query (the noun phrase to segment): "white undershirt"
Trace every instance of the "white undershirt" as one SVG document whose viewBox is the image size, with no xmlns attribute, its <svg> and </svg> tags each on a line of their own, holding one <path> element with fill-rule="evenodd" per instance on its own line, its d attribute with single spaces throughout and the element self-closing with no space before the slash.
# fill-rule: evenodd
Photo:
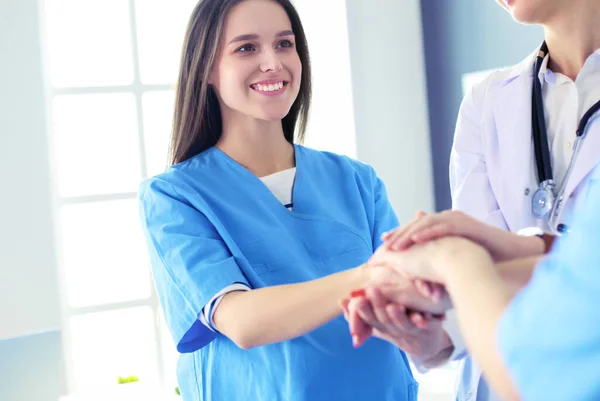
<svg viewBox="0 0 600 401">
<path fill-rule="evenodd" d="M 293 207 L 292 199 L 294 182 L 296 174 L 296 167 L 291 169 L 283 170 L 267 176 L 259 177 L 262 182 L 285 207 L 291 211 Z M 217 293 L 214 297 L 209 300 L 199 315 L 199 320 L 212 331 L 216 331 L 213 322 L 213 318 L 214 312 L 222 299 L 227 293 L 235 291 L 246 291 L 251 289 L 244 284 L 239 283 L 235 283 L 226 287 Z"/>
<path fill-rule="evenodd" d="M 553 174 L 557 187 L 561 185 L 569 165 L 573 151 L 573 147 L 576 137 L 576 130 L 582 117 L 600 98 L 600 48 L 586 60 L 586 61 L 575 81 L 562 74 L 553 72 L 547 68 L 550 55 L 546 56 L 540 70 L 539 77 L 542 87 L 545 117 L 552 163 Z"/>
</svg>

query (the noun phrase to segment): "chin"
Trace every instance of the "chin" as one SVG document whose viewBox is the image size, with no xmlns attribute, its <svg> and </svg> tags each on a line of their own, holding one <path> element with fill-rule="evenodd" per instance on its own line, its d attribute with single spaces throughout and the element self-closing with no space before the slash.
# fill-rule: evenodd
<svg viewBox="0 0 600 401">
<path fill-rule="evenodd" d="M 256 114 L 258 119 L 266 121 L 279 121 L 286 117 L 289 113 L 290 107 L 284 108 L 283 107 L 278 109 L 276 108 L 271 108 L 268 110 L 262 110 Z"/>
<path fill-rule="evenodd" d="M 535 4 L 517 4 L 511 8 L 511 12 L 512 18 L 516 21 L 523 24 L 543 24 L 545 21 L 545 14 L 549 14 L 543 11 L 543 7 L 538 6 Z"/>
</svg>

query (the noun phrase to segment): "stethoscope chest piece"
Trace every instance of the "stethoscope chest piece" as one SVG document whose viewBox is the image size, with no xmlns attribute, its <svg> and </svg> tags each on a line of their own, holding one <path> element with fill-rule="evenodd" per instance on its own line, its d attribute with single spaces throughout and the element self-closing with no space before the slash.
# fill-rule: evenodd
<svg viewBox="0 0 600 401">
<path fill-rule="evenodd" d="M 538 188 L 534 193 L 532 199 L 532 211 L 533 215 L 537 218 L 543 219 L 548 218 L 553 210 L 555 201 L 554 187 L 556 187 L 551 179 L 540 184 Z"/>
</svg>

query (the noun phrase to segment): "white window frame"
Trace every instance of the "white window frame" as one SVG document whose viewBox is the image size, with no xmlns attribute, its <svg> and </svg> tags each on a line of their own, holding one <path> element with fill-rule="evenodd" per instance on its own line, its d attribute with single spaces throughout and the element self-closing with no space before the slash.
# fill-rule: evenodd
<svg viewBox="0 0 600 401">
<path fill-rule="evenodd" d="M 166 368 L 164 361 L 163 336 L 167 335 L 162 331 L 160 302 L 153 281 L 151 280 L 150 296 L 145 299 L 81 307 L 73 307 L 69 305 L 67 294 L 67 282 L 66 271 L 61 253 L 62 245 L 62 236 L 60 231 L 59 214 L 63 206 L 86 203 L 137 199 L 137 192 L 128 192 L 70 197 L 65 197 L 58 195 L 56 172 L 54 168 L 53 140 L 52 105 L 55 97 L 63 95 L 105 94 L 124 93 L 132 94 L 135 98 L 139 148 L 141 180 L 148 178 L 144 129 L 142 98 L 145 93 L 157 91 L 174 91 L 174 84 L 145 84 L 141 82 L 138 45 L 135 0 L 128 0 L 130 23 L 131 54 L 133 66 L 133 82 L 128 85 L 93 87 L 74 87 L 56 88 L 47 81 L 47 108 L 52 190 L 54 197 L 53 218 L 55 222 L 55 234 L 57 249 L 57 257 L 60 296 L 63 355 L 67 395 L 74 394 L 76 389 L 72 351 L 72 338 L 70 330 L 70 322 L 72 317 L 94 313 L 115 311 L 139 307 L 149 307 L 153 313 L 153 324 L 157 365 L 156 368 L 159 380 L 158 387 L 174 394 L 174 389 L 167 389 Z M 40 23 L 42 35 L 42 48 L 44 53 L 45 71 L 48 71 L 48 47 L 45 41 L 46 29 L 46 12 L 44 1 L 40 0 Z M 149 265 L 146 274 L 151 275 Z"/>
</svg>

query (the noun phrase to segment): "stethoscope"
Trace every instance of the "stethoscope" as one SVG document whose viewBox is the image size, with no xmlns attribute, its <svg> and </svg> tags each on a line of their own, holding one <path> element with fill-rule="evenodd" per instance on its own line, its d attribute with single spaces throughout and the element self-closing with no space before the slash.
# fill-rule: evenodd
<svg viewBox="0 0 600 401">
<path fill-rule="evenodd" d="M 532 213 L 536 218 L 547 220 L 552 233 L 556 235 L 561 235 L 568 232 L 568 226 L 556 223 L 564 200 L 565 188 L 577 158 L 582 142 L 586 135 L 586 131 L 589 120 L 600 108 L 600 101 L 596 102 L 584 115 L 579 123 L 576 133 L 576 139 L 573 146 L 573 153 L 566 173 L 557 193 L 552 171 L 551 159 L 545 121 L 541 83 L 539 79 L 539 74 L 544 59 L 548 53 L 547 43 L 543 42 L 535 62 L 535 73 L 533 81 L 532 98 L 532 127 L 534 148 L 539 185 L 532 198 Z"/>
</svg>

